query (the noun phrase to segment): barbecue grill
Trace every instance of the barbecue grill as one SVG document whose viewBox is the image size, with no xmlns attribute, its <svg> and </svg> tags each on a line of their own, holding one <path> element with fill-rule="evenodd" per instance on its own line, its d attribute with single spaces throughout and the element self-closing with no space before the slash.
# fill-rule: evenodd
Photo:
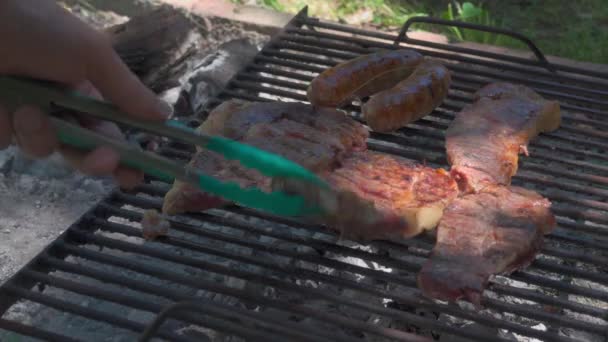
<svg viewBox="0 0 608 342">
<path fill-rule="evenodd" d="M 424 299 L 416 287 L 415 276 L 435 242 L 429 235 L 402 242 L 376 242 L 364 245 L 342 240 L 322 227 L 270 216 L 238 207 L 173 217 L 170 236 L 149 243 L 141 239 L 140 220 L 145 209 L 159 209 L 169 185 L 153 178 L 131 193 L 116 190 L 89 211 L 0 288 L 0 331 L 51 341 L 73 341 L 83 329 L 89 331 L 92 340 L 144 340 L 197 341 L 214 338 L 218 340 L 339 341 L 365 340 L 448 341 L 600 341 L 608 337 L 608 203 L 607 117 L 608 113 L 608 74 L 548 62 L 534 44 L 517 33 L 492 28 L 425 18 L 409 19 L 399 35 L 367 31 L 309 17 L 305 8 L 284 27 L 208 106 L 206 112 L 227 99 L 306 101 L 305 91 L 309 81 L 327 67 L 376 49 L 406 47 L 443 60 L 454 75 L 448 100 L 428 116 L 392 134 L 372 133 L 368 142 L 371 149 L 399 155 L 437 167 L 446 167 L 443 133 L 456 112 L 472 100 L 472 93 L 488 82 L 507 81 L 528 85 L 546 98 L 560 100 L 564 117 L 560 130 L 541 136 L 529 146 L 530 157 L 523 157 L 513 183 L 537 191 L 552 201 L 559 227 L 547 237 L 544 248 L 530 267 L 506 277 L 494 277 L 482 300 L 482 310 L 464 302 L 452 304 Z M 509 35 L 524 42 L 535 55 L 530 59 L 411 39 L 406 34 L 413 23 L 451 25 Z M 161 149 L 166 157 L 187 161 L 194 149 L 169 141 Z M 25 305 L 35 306 L 39 312 L 53 313 L 53 319 L 29 322 L 18 318 Z M 361 119 L 356 104 L 343 108 L 353 117 Z M 53 320 L 71 323 L 54 327 Z"/>
</svg>

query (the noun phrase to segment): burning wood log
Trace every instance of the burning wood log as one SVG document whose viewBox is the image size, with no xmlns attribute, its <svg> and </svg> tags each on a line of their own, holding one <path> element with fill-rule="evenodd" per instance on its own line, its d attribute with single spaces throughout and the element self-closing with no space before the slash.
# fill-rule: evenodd
<svg viewBox="0 0 608 342">
<path fill-rule="evenodd" d="M 124 23 L 107 28 L 106 31 L 109 35 L 115 49 L 131 70 L 139 76 L 146 85 L 157 91 L 163 90 L 169 82 L 163 78 L 170 72 L 174 77 L 177 73 L 170 68 L 194 53 L 202 40 L 201 34 L 197 30 L 195 24 L 188 18 L 186 14 L 170 6 L 160 6 L 133 18 Z"/>
<path fill-rule="evenodd" d="M 229 79 L 249 61 L 253 58 L 258 49 L 253 39 L 247 38 L 244 33 L 240 34 L 233 32 L 222 37 L 224 41 L 218 42 L 211 32 L 225 30 L 221 22 L 215 26 L 213 18 L 199 17 L 168 5 L 164 5 L 152 9 L 121 24 L 110 27 L 105 30 L 109 35 L 115 49 L 128 66 L 144 83 L 168 102 L 174 105 L 177 113 L 182 116 L 191 116 L 200 111 L 210 99 L 214 97 L 227 83 Z"/>
</svg>

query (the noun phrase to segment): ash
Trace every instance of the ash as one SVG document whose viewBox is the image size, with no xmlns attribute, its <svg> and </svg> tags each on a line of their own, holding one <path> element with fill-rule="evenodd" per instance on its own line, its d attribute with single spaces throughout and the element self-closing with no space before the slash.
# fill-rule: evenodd
<svg viewBox="0 0 608 342">
<path fill-rule="evenodd" d="M 29 160 L 14 147 L 8 149 L 0 152 L 0 170 L 4 168 L 5 172 L 0 173 L 0 191 L 2 199 L 0 206 L 0 283 L 3 283 L 34 256 L 109 192 L 113 186 L 111 179 L 88 177 L 71 170 L 57 154 L 43 160 L 35 161 Z"/>
</svg>

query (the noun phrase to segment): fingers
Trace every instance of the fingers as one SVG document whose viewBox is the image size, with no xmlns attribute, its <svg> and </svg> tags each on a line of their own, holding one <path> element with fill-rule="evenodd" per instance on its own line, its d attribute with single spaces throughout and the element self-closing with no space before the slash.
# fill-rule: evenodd
<svg viewBox="0 0 608 342">
<path fill-rule="evenodd" d="M 0 104 L 0 151 L 6 148 L 10 145 L 12 138 L 12 125 L 9 114 L 5 107 Z"/>
<path fill-rule="evenodd" d="M 80 170 L 85 173 L 94 176 L 103 176 L 112 174 L 119 165 L 120 157 L 115 151 L 107 147 L 99 147 L 86 155 L 82 160 Z"/>
<path fill-rule="evenodd" d="M 169 105 L 157 98 L 155 94 L 144 85 L 128 68 L 105 39 L 100 39 L 96 42 L 99 46 L 93 54 L 87 56 L 89 62 L 87 63 L 86 76 L 106 100 L 114 104 L 130 115 L 137 118 L 151 120 L 163 120 L 168 118 L 172 114 L 172 109 Z"/>
<path fill-rule="evenodd" d="M 119 165 L 119 156 L 112 150 L 108 148 L 100 148 L 88 154 L 78 150 L 67 147 L 62 147 L 61 152 L 71 165 L 73 167 L 80 170 L 85 173 L 93 175 L 112 175 L 122 189 L 132 189 L 143 181 L 144 175 L 140 171 L 124 167 Z M 126 141 L 125 137 L 119 128 L 113 123 L 85 117 L 78 117 L 79 121 L 81 125 L 96 132 L 122 141 Z M 76 90 L 85 95 L 100 99 L 102 98 L 101 93 L 88 81 L 79 83 L 75 87 Z"/>
<path fill-rule="evenodd" d="M 17 109 L 13 114 L 13 126 L 18 144 L 25 154 L 35 158 L 42 158 L 48 156 L 55 150 L 59 143 L 51 123 L 47 116 L 37 107 L 27 105 Z"/>
<path fill-rule="evenodd" d="M 86 174 L 93 176 L 103 176 L 112 175 L 119 164 L 119 155 L 111 149 L 107 147 L 100 147 L 90 152 L 86 152 L 67 146 L 61 145 L 60 151 L 64 158 L 73 168 L 77 169 Z"/>
<path fill-rule="evenodd" d="M 114 178 L 119 184 L 121 188 L 125 189 L 130 190 L 134 188 L 142 182 L 143 182 L 144 176 L 143 172 L 137 170 L 121 167 L 119 167 L 114 173 Z"/>
</svg>

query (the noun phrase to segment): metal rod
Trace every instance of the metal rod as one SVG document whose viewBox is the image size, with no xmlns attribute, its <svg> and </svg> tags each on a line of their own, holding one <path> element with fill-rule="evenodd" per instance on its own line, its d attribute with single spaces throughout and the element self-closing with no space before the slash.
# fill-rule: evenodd
<svg viewBox="0 0 608 342">
<path fill-rule="evenodd" d="M 353 44 L 346 44 L 336 40 L 322 40 L 305 36 L 285 35 L 282 40 L 274 46 L 278 48 L 290 48 L 297 51 L 306 52 L 306 51 L 315 52 L 319 55 L 325 55 L 343 60 L 353 58 L 370 52 L 370 50 Z M 476 67 L 473 71 L 478 75 L 488 77 L 492 79 L 502 79 L 506 81 L 520 82 L 526 84 L 533 84 L 539 86 L 538 90 L 554 88 L 558 89 L 564 93 L 581 94 L 593 95 L 597 98 L 601 98 L 608 95 L 607 91 L 600 89 L 585 87 L 566 83 L 562 83 L 549 80 L 534 78 L 534 79 L 518 77 L 503 73 L 497 73 L 495 68 L 487 70 Z M 465 78 L 467 73 L 472 71 L 469 66 L 452 63 L 447 63 L 450 68 L 461 73 L 461 77 Z M 452 60 L 448 58 L 444 61 L 449 62 Z M 476 80 L 472 77 L 471 80 Z"/>
<path fill-rule="evenodd" d="M 538 60 L 537 64 L 552 72 L 556 71 L 555 67 L 548 61 L 538 47 L 527 37 L 517 32 L 498 28 L 452 20 L 445 20 L 429 17 L 412 17 L 405 22 L 402 27 L 394 42 L 394 46 L 399 46 L 399 42 L 416 42 L 419 40 L 411 39 L 407 34 L 412 24 L 417 23 L 438 24 L 436 25 L 452 26 L 492 33 L 505 35 L 519 40 L 528 46 L 529 49 L 534 53 Z M 475 53 L 484 56 L 505 59 L 505 55 L 490 53 L 472 49 L 466 49 L 454 50 L 469 53 Z M 517 58 L 517 62 L 522 63 L 528 63 L 529 61 L 521 58 Z"/>
<path fill-rule="evenodd" d="M 417 316 L 364 303 L 356 303 L 312 288 L 302 287 L 277 279 L 254 273 L 229 268 L 205 262 L 199 259 L 187 258 L 182 256 L 178 257 L 164 251 L 143 246 L 139 246 L 114 239 L 85 234 L 87 239 L 92 243 L 133 253 L 138 253 L 166 260 L 190 265 L 194 267 L 202 267 L 210 271 L 244 279 L 250 281 L 260 282 L 266 285 L 310 295 L 328 300 L 355 308 L 395 318 L 400 318 L 418 325 L 442 331 L 452 332 L 451 327 L 439 324 L 434 321 L 421 320 Z M 528 336 L 543 338 L 547 334 L 540 331 L 534 331 L 517 324 L 488 317 L 475 315 L 453 306 L 433 305 L 434 309 L 441 308 L 441 312 L 477 321 L 481 323 L 506 329 Z M 413 303 L 411 298 L 385 293 L 387 298 L 397 298 L 398 302 L 410 303 L 416 307 L 424 305 L 424 301 L 417 300 Z M 241 260 L 257 264 L 265 264 L 264 262 L 246 257 Z M 216 250 L 213 254 L 226 255 L 226 253 Z M 563 338 L 564 342 L 572 339 Z"/>
<path fill-rule="evenodd" d="M 406 285 L 410 287 L 416 287 L 415 281 L 411 278 L 402 278 L 388 273 L 370 269 L 327 258 L 313 257 L 299 253 L 273 248 L 269 250 L 266 246 L 234 237 L 230 239 L 230 235 L 203 231 L 199 228 L 182 223 L 171 221 L 171 231 L 177 231 L 248 247 L 257 250 L 299 259 L 341 270 L 348 271 L 401 285 Z M 297 246 L 305 245 L 317 250 L 328 251 L 376 262 L 385 267 L 390 267 L 401 270 L 410 270 L 414 276 L 420 265 L 405 262 L 395 259 L 366 252 L 354 250 L 322 241 L 269 231 L 253 226 L 235 222 L 231 220 L 206 214 L 203 221 L 215 224 L 278 239 L 292 243 Z M 599 259 L 582 253 L 572 252 L 563 252 L 550 247 L 544 247 L 543 253 L 558 256 L 565 256 L 585 262 L 595 262 L 600 266 L 605 264 L 603 258 Z M 113 215 L 134 221 L 141 221 L 141 214 L 118 208 L 107 206 L 107 208 Z M 431 249 L 431 245 L 424 246 L 414 241 L 406 241 L 419 248 Z M 401 249 L 404 253 L 408 253 L 407 249 Z M 553 253 L 547 253 L 548 248 Z M 565 308 L 569 306 L 564 304 Z"/>
<path fill-rule="evenodd" d="M 417 300 L 413 301 L 409 298 L 403 296 L 399 296 L 377 289 L 372 288 L 366 285 L 351 282 L 343 279 L 325 275 L 298 268 L 297 273 L 298 277 L 305 277 L 309 279 L 314 279 L 331 282 L 342 287 L 346 287 L 376 295 L 381 297 L 392 298 L 400 302 L 418 306 L 427 307 L 429 304 L 424 301 Z M 259 260 L 252 260 L 250 257 L 240 256 L 233 252 L 226 252 L 210 247 L 184 240 L 171 238 L 162 241 L 164 243 L 207 254 L 208 253 L 226 258 L 235 260 L 270 269 L 279 272 L 291 272 L 282 267 L 270 262 Z M 136 236 L 140 234 L 135 229 L 117 224 L 111 224 L 111 230 L 107 223 L 99 229 L 125 234 L 128 236 Z M 581 324 L 579 328 L 595 330 L 595 328 L 586 325 L 582 322 L 559 321 L 560 324 L 574 324 L 574 326 Z M 462 311 L 453 311 L 448 307 L 444 307 L 442 311 L 449 310 L 450 313 L 458 316 L 463 315 L 467 316 L 468 314 Z M 98 243 L 107 239 L 90 235 L 89 238 Z M 557 316 L 552 319 L 560 319 Z M 114 241 L 115 245 L 120 242 Z"/>
<path fill-rule="evenodd" d="M 266 298 L 255 293 L 251 293 L 229 287 L 194 276 L 180 274 L 165 268 L 157 267 L 150 264 L 144 264 L 136 260 L 129 260 L 64 244 L 61 246 L 73 254 L 86 259 L 107 264 L 145 274 L 169 281 L 188 285 L 194 288 L 203 289 L 239 298 L 245 301 L 254 302 L 258 304 L 291 312 L 300 313 L 306 316 L 344 326 L 348 328 L 388 337 L 391 329 L 383 329 L 351 319 L 346 319 L 301 305 L 296 305 Z M 125 279 L 114 275 L 103 278 L 103 272 L 96 270 L 77 268 L 71 268 L 71 272 L 87 274 L 89 276 L 97 278 L 127 286 L 128 284 L 119 279 Z M 447 327 L 447 333 L 465 337 L 479 336 L 473 333 Z M 311 295 L 309 290 L 296 287 L 299 292 L 303 292 L 307 297 Z M 408 317 L 414 322 L 418 321 L 418 316 L 410 316 L 404 313 Z M 491 341 L 495 340 L 493 336 L 488 335 L 486 340 Z M 229 269 L 222 268 L 225 272 L 230 272 Z M 433 320 L 427 324 L 434 324 Z M 135 285 L 135 290 L 140 285 Z M 405 321 L 411 321 L 407 317 Z"/>
<path fill-rule="evenodd" d="M 146 342 L 150 340 L 162 323 L 177 313 L 182 312 L 188 312 L 205 313 L 205 307 L 209 303 L 198 300 L 192 300 L 188 301 L 184 301 L 172 304 L 164 308 L 150 324 L 142 334 L 138 340 L 138 342 Z M 264 341 L 268 340 L 269 336 L 268 333 L 263 331 L 257 326 L 255 330 L 233 324 L 232 325 L 232 329 L 237 330 L 243 330 L 248 332 L 241 334 L 249 339 Z M 289 338 L 290 341 L 332 341 L 329 339 L 324 339 L 317 337 L 314 340 L 310 334 L 299 335 L 291 334 L 284 334 L 287 336 L 278 337 L 270 339 L 276 341 L 284 341 L 285 338 Z M 256 324 L 269 325 L 265 321 L 257 320 Z"/>
<path fill-rule="evenodd" d="M 322 21 L 315 18 L 305 18 L 298 20 L 302 23 L 314 27 L 330 29 L 340 32 L 354 33 L 363 37 L 370 37 L 384 39 L 388 41 L 395 42 L 397 35 L 369 31 L 355 28 L 344 25 Z M 464 49 L 467 54 L 493 58 L 499 60 L 503 60 L 523 65 L 535 65 L 535 62 L 528 59 L 500 54 L 496 54 L 478 50 L 468 49 Z M 558 70 L 566 71 L 580 75 L 587 75 L 595 78 L 608 79 L 608 73 L 573 67 L 557 63 L 552 63 L 552 66 Z M 436 49 L 450 51 L 462 51 L 462 48 L 448 44 L 440 44 L 420 41 L 416 41 L 416 44 L 409 45 L 428 46 Z M 354 41 L 350 37 L 346 36 L 341 41 Z M 371 40 L 359 39 L 364 43 L 371 43 Z M 456 59 L 457 55 L 448 55 L 450 59 Z M 537 72 L 546 75 L 553 75 L 546 71 L 542 72 Z M 311 32 L 326 34 L 326 32 L 312 31 Z M 500 68 L 500 63 L 497 67 Z"/>
<path fill-rule="evenodd" d="M 39 328 L 21 323 L 5 319 L 0 319 L 0 329 L 4 329 L 8 331 L 12 331 L 22 335 L 44 340 L 44 341 L 55 342 L 82 342 L 80 341 L 67 336 L 52 332 L 49 332 Z"/>
<path fill-rule="evenodd" d="M 319 73 L 323 71 L 327 67 L 333 67 L 339 62 L 320 58 L 276 50 L 268 49 L 260 56 L 266 56 L 272 59 L 266 61 L 276 61 L 276 57 L 291 61 L 310 63 L 315 63 L 319 65 L 323 65 L 323 67 L 311 65 L 311 64 L 303 64 L 298 67 L 302 68 L 305 65 L 308 70 L 312 72 Z M 588 106 L 593 106 L 605 109 L 603 110 L 598 110 L 587 107 L 574 106 L 566 102 L 562 102 L 563 109 L 570 110 L 575 110 L 579 112 L 594 114 L 604 118 L 608 113 L 606 109 L 608 102 L 591 99 L 587 99 L 584 103 Z M 481 86 L 496 80 L 487 80 L 487 82 L 479 82 L 477 87 L 466 86 L 459 83 L 458 74 L 454 72 L 454 80 L 452 83 L 451 90 L 458 89 L 468 91 L 472 93 L 481 87 Z M 572 95 L 565 95 L 555 98 L 562 100 L 572 100 Z M 303 90 L 308 86 L 304 84 L 296 83 L 297 88 L 293 89 Z M 468 102 L 472 102 L 472 96 L 465 98 L 460 98 Z M 566 110 L 563 117 L 570 119 L 570 114 Z M 577 104 L 585 98 L 575 97 Z M 470 75 L 474 72 L 470 68 L 466 74 Z M 446 63 L 446 67 L 451 68 L 451 64 Z M 455 94 L 451 92 L 451 98 L 455 98 Z M 280 82 L 280 80 L 275 80 L 275 82 Z M 572 118 L 573 120 L 578 118 Z"/>
<path fill-rule="evenodd" d="M 346 255 L 376 262 L 387 267 L 391 267 L 403 270 L 410 270 L 414 272 L 418 271 L 420 264 L 404 263 L 400 259 L 397 264 L 393 264 L 391 260 L 384 257 L 378 256 L 372 253 L 347 249 L 329 243 L 318 245 L 311 245 L 310 239 L 299 240 L 299 244 L 309 245 L 313 248 L 319 250 L 326 250 Z M 134 201 L 129 200 L 128 195 L 123 195 L 121 201 L 137 206 L 151 208 L 157 208 L 152 204 L 148 206 L 144 203 L 149 200 L 139 198 L 131 197 Z M 429 242 L 425 245 L 418 244 L 417 246 L 426 250 L 424 254 L 419 254 L 419 256 L 426 257 L 432 246 Z M 207 215 L 192 215 L 200 220 L 215 222 Z M 235 227 L 239 225 L 229 221 L 219 221 L 218 224 L 223 225 L 229 225 Z M 378 244 L 385 246 L 399 247 L 401 245 L 387 242 L 379 242 Z M 246 210 L 242 210 L 248 213 L 245 215 L 252 215 L 264 219 L 265 216 Z M 568 291 L 575 293 L 581 293 L 579 287 L 570 286 Z M 543 286 L 546 284 L 541 282 L 533 284 Z M 608 295 L 603 295 L 599 298 L 608 298 Z M 284 223 L 290 224 L 285 219 Z M 299 226 L 308 229 L 309 227 Z M 406 251 L 411 254 L 411 251 Z M 318 231 L 316 228 L 314 231 Z"/>
<path fill-rule="evenodd" d="M 22 298 L 48 306 L 60 311 L 69 312 L 76 315 L 107 323 L 117 327 L 135 332 L 142 331 L 145 327 L 144 325 L 127 319 L 121 318 L 116 315 L 85 307 L 29 290 L 24 289 L 11 285 L 7 285 L 2 289 Z M 177 335 L 161 331 L 159 335 L 170 340 L 175 341 L 192 342 L 189 340 Z"/>
<path fill-rule="evenodd" d="M 305 95 L 284 90 L 262 86 L 256 83 L 241 81 L 235 81 L 234 83 L 243 89 L 248 89 L 289 98 L 300 101 L 306 101 Z M 407 126 L 400 129 L 399 132 L 407 130 L 408 128 L 421 126 L 428 129 L 432 129 L 437 132 L 432 137 L 443 140 L 444 129 L 447 128 L 447 124 L 439 123 L 430 120 L 436 116 L 438 111 L 437 109 L 433 115 L 421 119 Z M 552 150 L 556 149 L 571 153 L 577 156 L 581 154 L 591 155 L 602 159 L 606 159 L 605 154 L 597 153 L 569 148 L 563 145 L 547 144 L 536 140 L 531 142 L 531 148 L 546 146 Z M 571 129 L 574 130 L 580 130 L 580 142 L 583 138 L 589 139 L 589 134 L 596 135 L 600 134 L 601 136 L 606 135 L 602 132 L 591 132 L 586 129 Z M 543 137 L 551 139 L 568 140 L 559 132 L 543 133 Z M 254 101 L 262 100 L 262 98 L 249 95 L 231 92 L 231 95 L 248 99 Z M 543 158 L 545 154 L 540 154 L 539 158 Z M 562 127 L 561 130 L 567 129 L 567 127 Z M 576 136 L 572 140 L 577 141 Z M 606 145 L 599 145 L 599 146 L 603 147 Z"/>
<path fill-rule="evenodd" d="M 430 122 L 427 118 L 423 118 L 405 127 L 399 129 L 399 132 L 408 133 L 408 130 L 424 127 L 425 131 L 416 130 L 414 137 L 427 135 L 433 138 L 443 140 L 444 129 L 448 126 L 441 124 L 433 124 L 437 127 L 422 125 Z M 584 165 L 591 168 L 597 169 L 608 170 L 608 168 L 600 165 L 596 165 L 563 158 L 557 158 L 548 153 L 541 153 L 539 148 L 543 148 L 536 141 L 532 141 L 529 149 L 536 159 L 547 159 L 572 165 Z M 301 101 L 307 100 L 304 95 L 278 89 L 274 88 L 264 87 L 254 83 L 249 82 L 235 81 L 235 84 L 245 89 L 249 89 L 290 98 Z M 551 153 L 556 149 L 572 153 L 573 156 L 578 156 L 580 151 L 575 150 L 556 145 L 551 145 L 547 151 Z M 232 96 L 255 101 L 261 100 L 262 98 L 250 95 L 230 92 Z M 551 137 L 553 133 L 543 134 L 544 137 Z M 598 154 L 602 159 L 606 158 L 605 155 Z M 442 141 L 435 141 L 436 144 L 442 144 Z"/>
</svg>

